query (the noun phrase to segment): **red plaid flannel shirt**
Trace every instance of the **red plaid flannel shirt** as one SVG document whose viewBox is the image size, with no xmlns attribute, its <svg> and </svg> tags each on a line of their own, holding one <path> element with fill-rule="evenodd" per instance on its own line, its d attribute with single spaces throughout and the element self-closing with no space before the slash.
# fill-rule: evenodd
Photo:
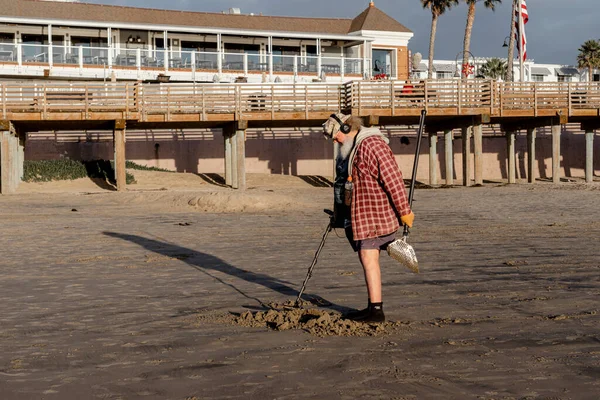
<svg viewBox="0 0 600 400">
<path fill-rule="evenodd" d="M 380 136 L 372 136 L 363 140 L 358 147 L 353 160 L 352 175 L 354 186 L 352 197 L 351 216 L 353 240 L 362 240 L 390 234 L 398 230 L 400 226 L 399 220 L 400 216 L 410 214 L 410 208 L 402 174 L 396 162 L 391 149 Z"/>
</svg>

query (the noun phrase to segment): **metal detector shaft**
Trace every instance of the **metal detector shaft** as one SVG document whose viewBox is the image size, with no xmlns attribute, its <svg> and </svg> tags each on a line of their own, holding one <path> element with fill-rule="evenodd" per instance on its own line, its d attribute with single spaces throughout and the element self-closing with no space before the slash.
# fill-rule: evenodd
<svg viewBox="0 0 600 400">
<path fill-rule="evenodd" d="M 321 242 L 316 252 L 312 262 L 308 270 L 307 274 L 300 290 L 298 296 L 296 300 L 296 304 L 298 304 L 305 289 L 308 282 L 312 275 L 312 273 L 317 262 L 319 254 L 324 246 L 327 237 L 332 228 L 333 219 L 330 214 L 330 220 L 323 235 Z"/>
<path fill-rule="evenodd" d="M 427 111 L 423 109 L 421 112 L 419 124 L 415 154 L 413 165 L 411 180 L 408 198 L 409 206 L 413 207 L 412 206 L 413 197 L 417 171 L 418 165 L 418 159 L 419 157 L 422 138 L 424 128 L 424 124 Z M 407 237 L 409 233 L 409 229 L 408 225 L 404 225 L 403 237 Z"/>
</svg>

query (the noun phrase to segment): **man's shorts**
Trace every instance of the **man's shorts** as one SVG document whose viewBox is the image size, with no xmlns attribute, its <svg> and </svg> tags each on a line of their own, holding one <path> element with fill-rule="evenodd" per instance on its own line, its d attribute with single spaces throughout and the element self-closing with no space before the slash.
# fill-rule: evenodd
<svg viewBox="0 0 600 400">
<path fill-rule="evenodd" d="M 346 236 L 350 244 L 355 252 L 362 250 L 373 249 L 386 250 L 388 245 L 395 240 L 396 232 L 386 235 L 378 237 L 355 241 L 353 240 L 352 227 L 348 225 L 345 229 Z"/>
</svg>

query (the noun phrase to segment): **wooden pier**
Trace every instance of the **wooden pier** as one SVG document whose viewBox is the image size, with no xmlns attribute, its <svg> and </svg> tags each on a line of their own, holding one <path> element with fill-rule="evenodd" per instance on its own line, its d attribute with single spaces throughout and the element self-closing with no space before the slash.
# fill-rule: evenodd
<svg viewBox="0 0 600 400">
<path fill-rule="evenodd" d="M 600 128 L 600 83 L 512 83 L 483 80 L 428 80 L 409 83 L 398 81 L 355 81 L 344 84 L 315 83 L 309 84 L 201 84 L 195 83 L 147 84 L 134 82 L 98 83 L 81 82 L 55 83 L 32 81 L 25 83 L 1 83 L 0 88 L 0 149 L 1 193 L 12 193 L 19 183 L 22 171 L 24 138 L 29 131 L 104 129 L 115 132 L 115 165 L 118 188 L 124 190 L 126 130 L 160 128 L 223 128 L 226 137 L 224 145 L 226 182 L 236 188 L 245 187 L 244 142 L 245 130 L 250 127 L 318 126 L 333 112 L 340 111 L 362 117 L 367 125 L 401 125 L 416 124 L 422 109 L 428 110 L 426 128 L 431 138 L 442 132 L 462 128 L 464 160 L 468 160 L 469 142 L 473 137 L 475 184 L 482 183 L 481 138 L 481 124 L 500 124 L 507 137 L 510 183 L 514 182 L 514 132 L 521 129 L 528 130 L 528 148 L 534 149 L 535 127 L 552 126 L 553 144 L 553 182 L 559 182 L 560 142 L 560 126 L 568 122 L 580 123 L 586 134 L 586 181 L 591 182 L 593 178 L 592 155 L 594 130 Z M 430 146 L 430 159 L 437 155 L 437 146 Z M 464 163 L 463 170 L 469 172 L 472 165 Z"/>
</svg>

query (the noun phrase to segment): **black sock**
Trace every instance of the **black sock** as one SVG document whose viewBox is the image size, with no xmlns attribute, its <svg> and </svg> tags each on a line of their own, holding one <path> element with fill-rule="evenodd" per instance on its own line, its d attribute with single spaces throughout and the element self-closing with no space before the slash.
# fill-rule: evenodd
<svg viewBox="0 0 600 400">
<path fill-rule="evenodd" d="M 373 310 L 382 310 L 383 306 L 383 304 L 384 303 L 380 302 L 375 303 L 369 302 L 370 308 Z"/>
</svg>

